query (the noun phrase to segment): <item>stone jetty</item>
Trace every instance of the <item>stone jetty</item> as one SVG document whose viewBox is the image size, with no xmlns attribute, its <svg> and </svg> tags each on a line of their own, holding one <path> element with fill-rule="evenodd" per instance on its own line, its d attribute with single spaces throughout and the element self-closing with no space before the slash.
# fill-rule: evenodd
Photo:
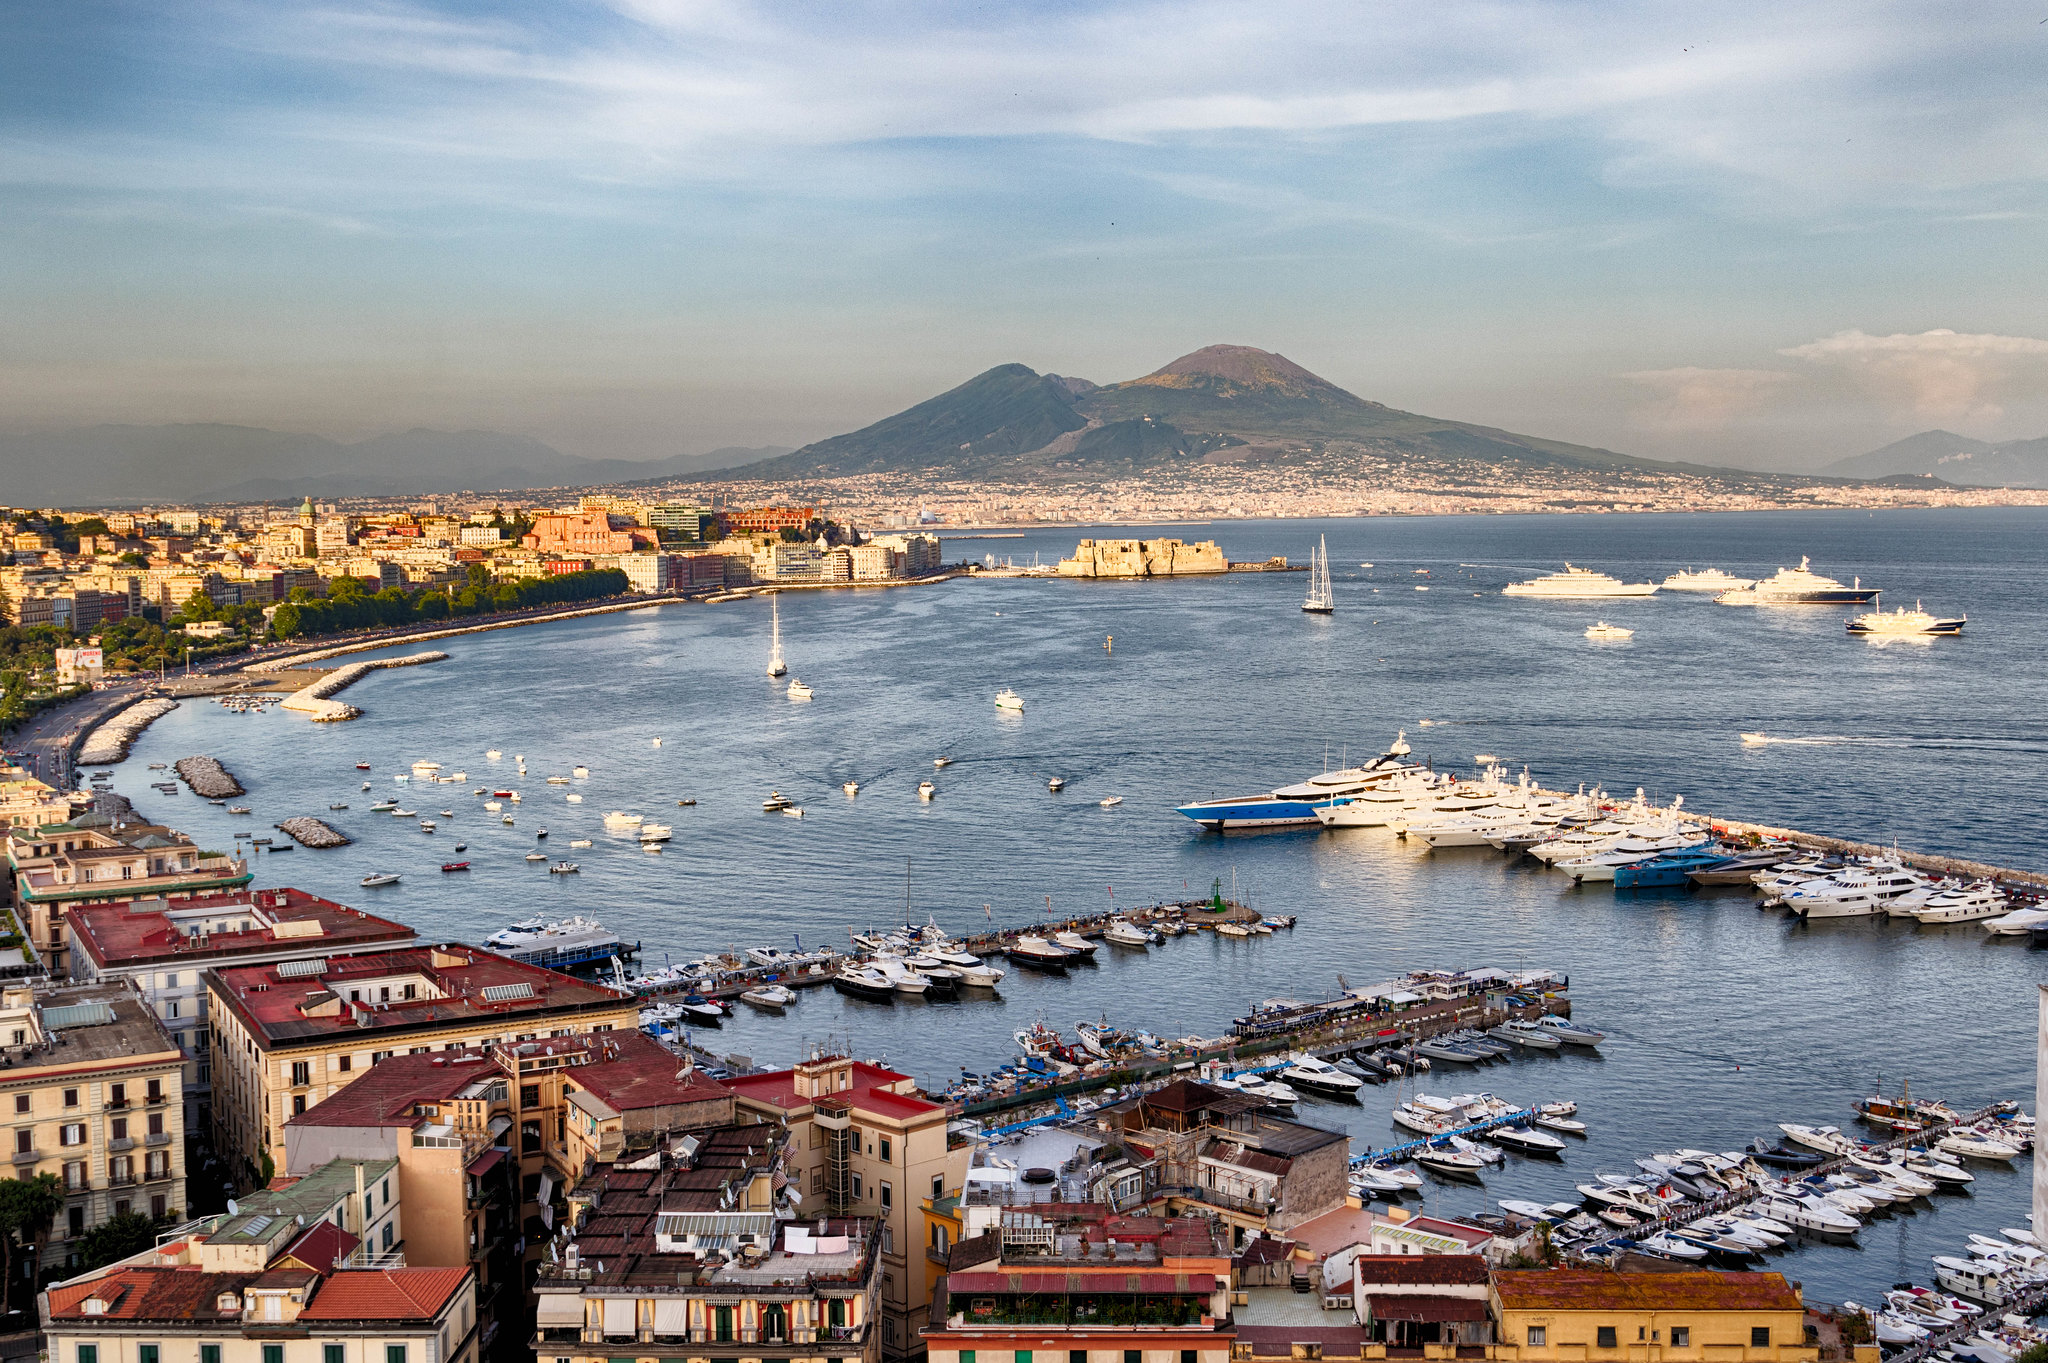
<svg viewBox="0 0 2048 1363">
<path fill-rule="evenodd" d="M 357 718 L 362 712 L 357 708 L 330 698 L 373 670 L 417 665 L 446 659 L 448 654 L 438 651 L 428 651 L 403 657 L 359 662 L 345 665 L 294 693 L 282 702 L 281 708 L 307 714 L 316 721 L 338 721 Z"/>
<path fill-rule="evenodd" d="M 196 794 L 209 799 L 222 799 L 244 794 L 244 788 L 220 762 L 209 756 L 200 755 L 180 759 L 174 765 L 175 772 Z"/>
<path fill-rule="evenodd" d="M 311 816 L 301 816 L 287 819 L 275 825 L 278 830 L 284 832 L 302 846 L 317 849 L 333 848 L 349 845 L 352 840 L 322 820 Z"/>
<path fill-rule="evenodd" d="M 158 698 L 140 701 L 116 713 L 103 722 L 85 739 L 77 758 L 79 764 L 85 766 L 114 764 L 125 759 L 135 738 L 155 719 L 179 707 L 176 701 Z"/>
</svg>

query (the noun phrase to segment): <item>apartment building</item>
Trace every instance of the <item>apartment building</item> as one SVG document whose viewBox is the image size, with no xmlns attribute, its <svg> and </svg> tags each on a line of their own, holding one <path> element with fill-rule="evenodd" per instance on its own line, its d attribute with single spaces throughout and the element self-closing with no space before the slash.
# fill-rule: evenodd
<svg viewBox="0 0 2048 1363">
<path fill-rule="evenodd" d="M 1813 1363 L 1820 1351 L 1807 1341 L 1803 1301 L 1798 1289 L 1777 1273 L 1693 1271 L 1621 1273 L 1600 1269 L 1495 1271 L 1491 1306 L 1498 1341 L 1489 1354 L 1505 1363 L 1549 1363 L 1567 1359 L 1593 1363 L 1649 1358 L 1669 1363 Z"/>
<path fill-rule="evenodd" d="M 211 1039 L 203 972 L 226 965 L 277 964 L 409 946 L 417 941 L 412 928 L 294 889 L 245 890 L 174 897 L 154 896 L 75 906 L 69 914 L 68 971 L 76 981 L 131 979 L 186 1057 L 184 1088 L 187 1129 L 204 1130 L 211 1122 Z"/>
<path fill-rule="evenodd" d="M 76 906 L 155 895 L 175 897 L 239 888 L 252 879 L 246 861 L 199 848 L 184 835 L 158 825 L 117 819 L 95 811 L 75 816 L 65 823 L 13 830 L 6 834 L 5 854 L 22 925 L 54 975 L 68 974 L 69 941 L 68 916 Z"/>
<path fill-rule="evenodd" d="M 835 1054 L 818 1053 L 791 1069 L 735 1077 L 722 1082 L 734 1094 L 737 1113 L 780 1122 L 791 1132 L 788 1176 L 801 1195 L 805 1212 L 873 1217 L 879 1224 L 881 1271 L 879 1296 L 883 1355 L 897 1358 L 915 1351 L 937 1268 L 925 1255 L 923 1201 L 958 1193 L 964 1185 L 971 1151 L 966 1141 L 949 1137 L 945 1108 L 919 1095 L 911 1077 Z"/>
<path fill-rule="evenodd" d="M 50 1173 L 62 1182 L 65 1202 L 52 1230 L 46 1261 L 64 1263 L 79 1237 L 117 1214 L 136 1212 L 157 1217 L 176 1215 L 186 1204 L 182 1083 L 183 1057 L 131 982 L 112 981 L 82 985 L 13 982 L 0 991 L 0 1113 L 11 1121 L 12 1174 L 19 1180 Z"/>
<path fill-rule="evenodd" d="M 285 1125 L 393 1055 L 445 1052 L 637 1028 L 638 1000 L 619 991 L 460 945 L 443 945 L 209 969 L 205 974 L 211 1035 L 214 1145 L 246 1181 L 264 1181 L 286 1160 Z"/>
<path fill-rule="evenodd" d="M 922 1337 L 931 1363 L 973 1363 L 978 1358 L 1027 1360 L 1039 1356 L 1109 1363 L 1139 1358 L 1149 1363 L 1229 1363 L 1236 1334 L 1230 1312 L 1231 1260 L 1228 1232 L 1205 1218 L 1127 1217 L 1098 1204 L 1047 1204 L 1028 1207 L 965 1207 L 967 1237 L 951 1249 Z"/>
</svg>

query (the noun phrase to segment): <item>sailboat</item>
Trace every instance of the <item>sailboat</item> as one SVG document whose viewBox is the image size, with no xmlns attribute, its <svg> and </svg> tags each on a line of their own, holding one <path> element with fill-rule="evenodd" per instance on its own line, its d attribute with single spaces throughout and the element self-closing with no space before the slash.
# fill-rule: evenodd
<svg viewBox="0 0 2048 1363">
<path fill-rule="evenodd" d="M 771 657 L 766 669 L 766 674 L 771 677 L 779 677 L 785 674 L 787 670 L 780 641 L 779 622 L 779 597 L 771 594 L 772 629 Z"/>
<path fill-rule="evenodd" d="M 1306 612 L 1328 614 L 1334 611 L 1334 600 L 1329 573 L 1329 561 L 1327 555 L 1326 537 L 1319 537 L 1319 545 L 1312 555 L 1310 568 L 1308 593 L 1301 609 Z"/>
</svg>

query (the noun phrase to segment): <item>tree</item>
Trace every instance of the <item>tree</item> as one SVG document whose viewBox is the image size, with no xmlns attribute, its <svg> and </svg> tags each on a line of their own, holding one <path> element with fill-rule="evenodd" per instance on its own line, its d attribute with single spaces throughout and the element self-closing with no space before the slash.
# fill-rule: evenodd
<svg viewBox="0 0 2048 1363">
<path fill-rule="evenodd" d="M 219 610 L 211 597 L 203 590 L 195 590 L 181 606 L 180 611 L 187 621 L 209 621 L 218 618 Z"/>
<path fill-rule="evenodd" d="M 145 568 L 150 565 L 146 555 L 137 551 L 128 551 L 119 556 L 118 562 L 124 565 Z"/>
<path fill-rule="evenodd" d="M 72 533 L 78 536 L 108 536 L 113 533 L 105 520 L 98 517 L 87 517 L 71 527 Z"/>
<path fill-rule="evenodd" d="M 86 1232 L 79 1242 L 80 1271 L 89 1271 L 153 1248 L 157 1231 L 156 1223 L 149 1217 L 134 1211 L 117 1215 Z"/>
<path fill-rule="evenodd" d="M 0 1274 L 6 1286 L 0 1292 L 0 1308 L 11 1304 L 15 1276 L 11 1269 L 17 1246 L 36 1247 L 48 1232 L 63 1204 L 62 1186 L 55 1175 L 44 1173 L 32 1179 L 0 1181 Z"/>
<path fill-rule="evenodd" d="M 301 611 L 299 604 L 288 602 L 279 606 L 272 616 L 271 629 L 274 636 L 279 639 L 295 638 L 302 630 Z"/>
</svg>

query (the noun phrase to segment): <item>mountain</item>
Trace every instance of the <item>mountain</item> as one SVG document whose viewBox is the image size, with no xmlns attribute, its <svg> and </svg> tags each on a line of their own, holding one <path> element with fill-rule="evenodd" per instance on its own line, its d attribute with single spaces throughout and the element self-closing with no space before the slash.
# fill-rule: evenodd
<svg viewBox="0 0 2048 1363">
<path fill-rule="evenodd" d="M 1673 470 L 1691 468 L 1464 423 L 1410 414 L 1358 397 L 1278 354 L 1245 346 L 1212 344 L 1137 379 L 1100 386 L 1011 364 L 996 367 L 943 394 L 852 433 L 820 441 L 749 469 L 749 475 L 770 478 L 843 476 L 850 473 L 947 471 L 955 476 L 1026 476 L 1060 471 L 1129 472 L 1187 461 L 1300 463 L 1350 452 L 1451 461 L 1514 462 L 1580 467 Z"/>
<path fill-rule="evenodd" d="M 1918 433 L 1868 453 L 1839 460 L 1822 470 L 1827 475 L 1873 479 L 1900 474 L 1929 474 L 1955 484 L 1980 487 L 2048 487 L 2048 437 L 1992 443 L 1937 429 Z"/>
<path fill-rule="evenodd" d="M 110 503 L 243 501 L 575 486 L 686 477 L 784 454 L 783 448 L 750 449 L 734 447 L 656 461 L 590 460 L 569 456 L 536 439 L 488 431 L 409 430 L 349 444 L 314 435 L 219 424 L 151 426 L 106 425 L 54 432 L 0 433 L 0 495 L 13 504 L 61 506 Z"/>
</svg>

